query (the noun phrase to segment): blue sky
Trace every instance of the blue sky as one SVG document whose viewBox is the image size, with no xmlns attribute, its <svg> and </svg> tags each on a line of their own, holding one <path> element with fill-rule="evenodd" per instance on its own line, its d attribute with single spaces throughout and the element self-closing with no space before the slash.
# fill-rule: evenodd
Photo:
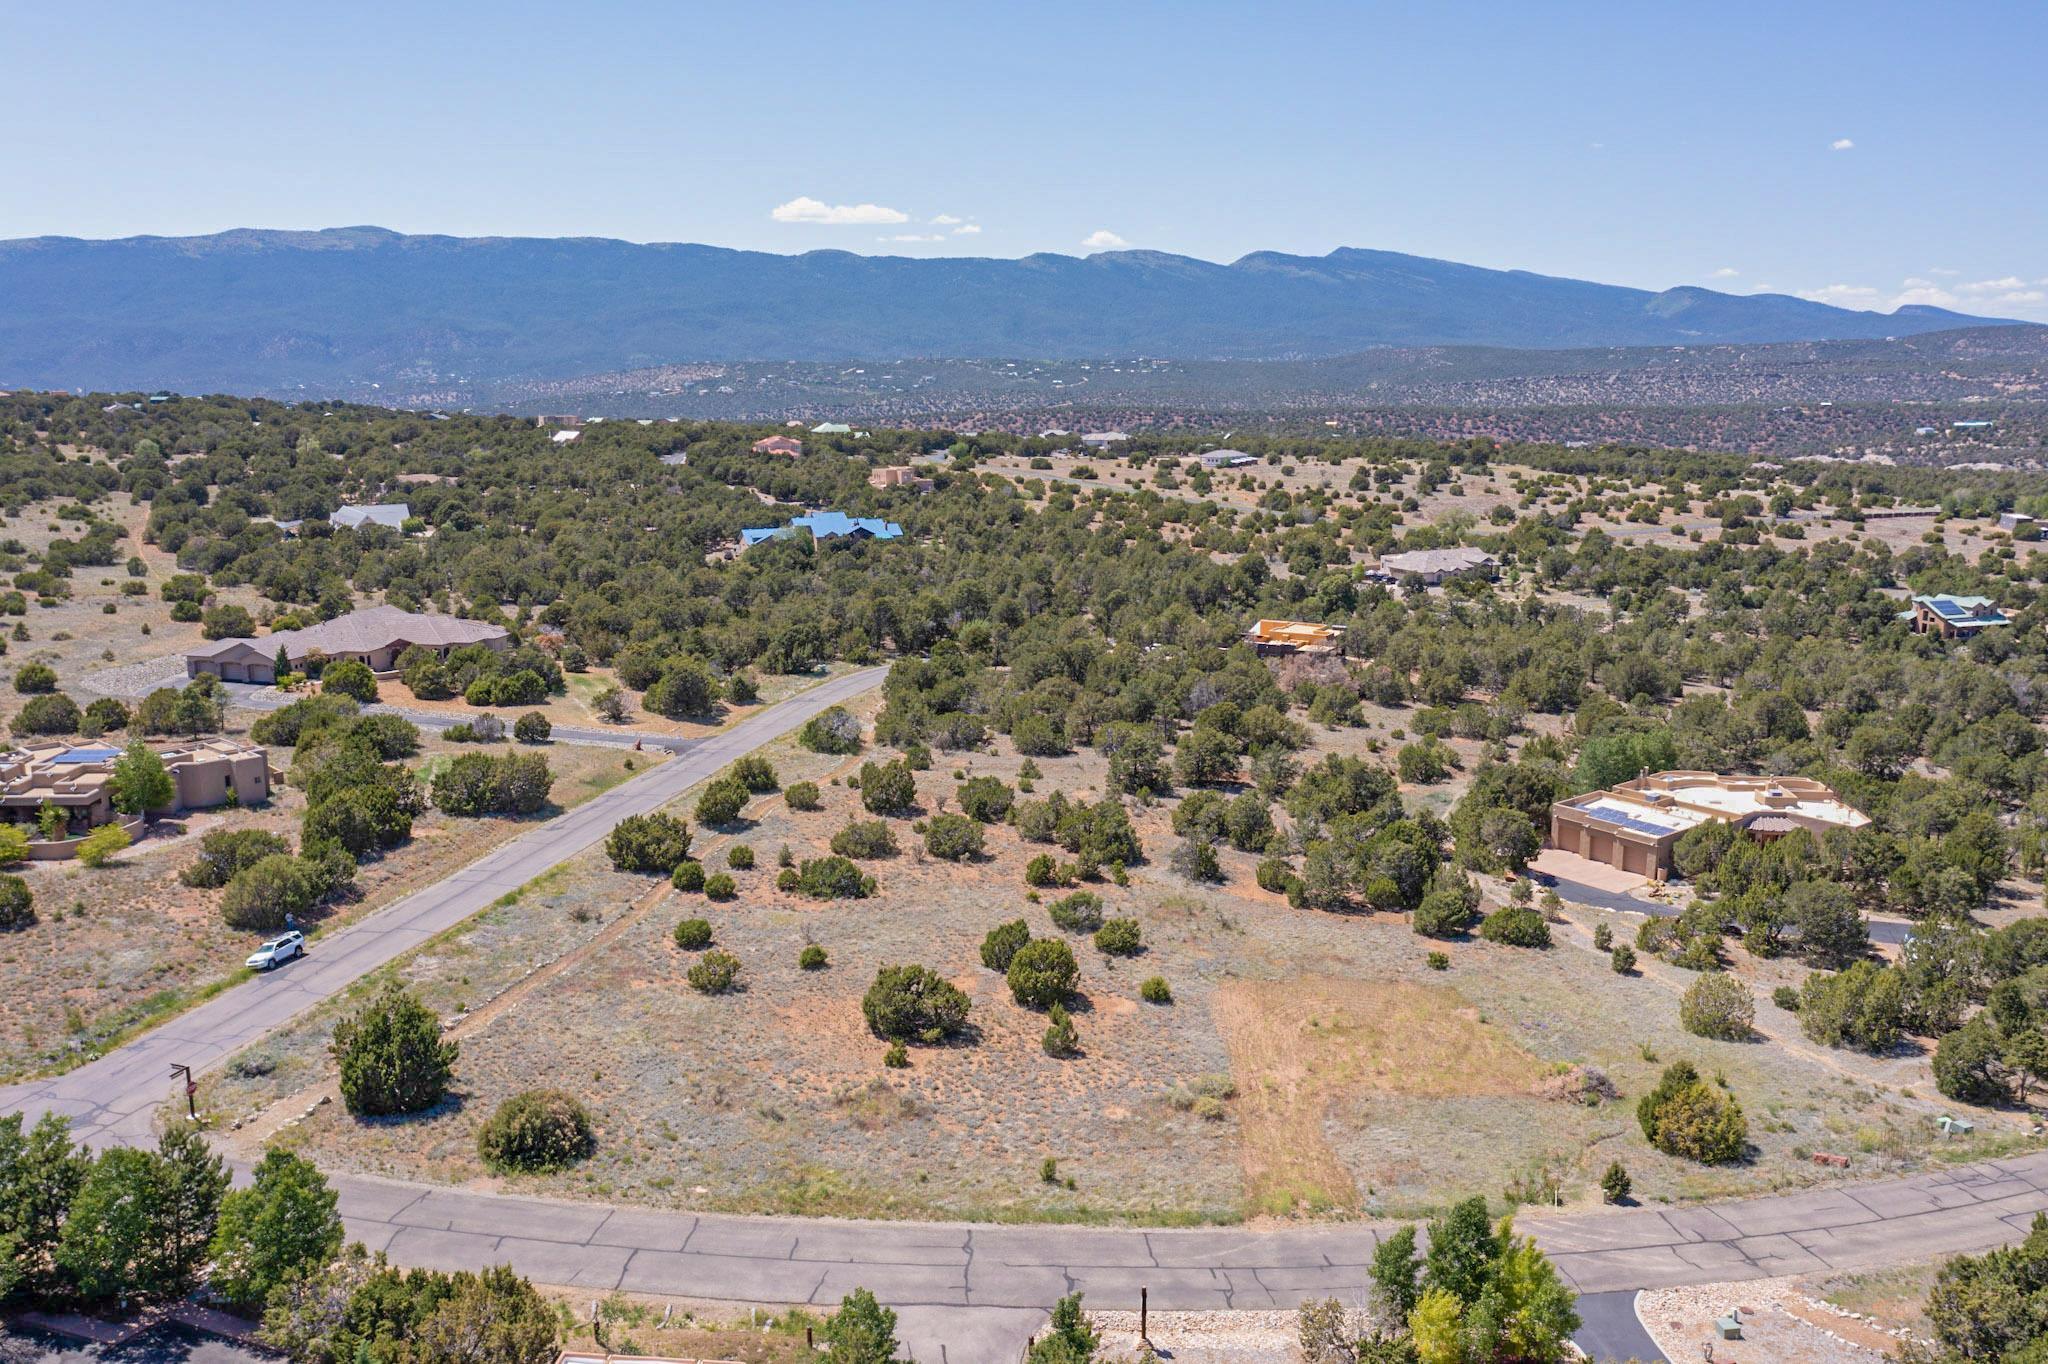
<svg viewBox="0 0 2048 1364">
<path fill-rule="evenodd" d="M 685 240 L 788 253 L 824 247 L 918 255 L 1074 253 L 1126 244 L 1227 261 L 1254 249 L 1320 254 L 1340 245 L 1374 247 L 1656 288 L 1684 283 L 1801 293 L 1859 308 L 1922 302 L 2048 321 L 2048 4 L 1828 4 L 1117 4 L 392 4 L 18 5 L 10 15 L 8 81 L 0 93 L 0 236 L 169 234 L 372 223 L 413 232 Z"/>
</svg>

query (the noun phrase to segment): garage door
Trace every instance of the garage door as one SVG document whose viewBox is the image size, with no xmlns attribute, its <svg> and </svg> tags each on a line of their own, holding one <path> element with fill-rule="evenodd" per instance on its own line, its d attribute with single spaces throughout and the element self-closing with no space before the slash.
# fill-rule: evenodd
<svg viewBox="0 0 2048 1364">
<path fill-rule="evenodd" d="M 244 664 L 223 662 L 220 667 L 220 675 L 224 681 L 246 681 L 246 669 Z"/>
</svg>

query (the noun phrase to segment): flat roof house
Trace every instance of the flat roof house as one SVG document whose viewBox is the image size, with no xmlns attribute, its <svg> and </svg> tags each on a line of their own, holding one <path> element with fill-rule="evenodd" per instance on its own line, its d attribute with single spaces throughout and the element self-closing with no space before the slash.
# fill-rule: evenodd
<svg viewBox="0 0 2048 1364">
<path fill-rule="evenodd" d="M 115 819 L 113 773 L 123 749 L 98 743 L 77 744 L 39 743 L 0 753 L 0 821 L 34 824 L 45 804 L 62 809 L 67 817 L 67 834 L 79 834 Z M 150 744 L 174 780 L 173 800 L 152 814 L 216 807 L 230 801 L 247 805 L 269 799 L 272 776 L 264 749 L 220 736 Z"/>
<path fill-rule="evenodd" d="M 1260 656 L 1290 656 L 1295 654 L 1330 655 L 1340 653 L 1345 627 L 1317 623 L 1261 618 L 1243 637 Z"/>
<path fill-rule="evenodd" d="M 801 454 L 803 446 L 800 440 L 782 435 L 774 435 L 762 439 L 754 443 L 751 448 L 754 453 L 780 455 L 793 457 Z"/>
<path fill-rule="evenodd" d="M 1375 572 L 1380 577 L 1397 580 L 1413 574 L 1419 576 L 1426 584 L 1435 585 L 1450 577 L 1470 574 L 1492 577 L 1498 567 L 1495 557 L 1479 549 L 1465 546 L 1399 552 L 1382 556 Z"/>
<path fill-rule="evenodd" d="M 1226 448 L 1201 452 L 1194 457 L 1208 470 L 1218 470 L 1253 465 L 1259 462 L 1258 457 L 1244 451 Z"/>
<path fill-rule="evenodd" d="M 225 681 L 275 683 L 275 659 L 280 648 L 296 670 L 316 652 L 330 660 L 353 658 L 364 662 L 376 673 L 390 672 L 406 648 L 417 645 L 445 655 L 454 648 L 480 643 L 501 652 L 510 649 L 510 633 L 501 626 L 487 622 L 408 612 L 386 605 L 353 612 L 305 629 L 281 631 L 255 639 L 227 639 L 205 643 L 186 653 L 188 676 L 211 674 Z"/>
<path fill-rule="evenodd" d="M 1667 879 L 1672 869 L 1672 849 L 1685 832 L 1709 822 L 1733 823 L 1761 841 L 1802 829 L 1817 833 L 1832 828 L 1855 828 L 1869 823 L 1868 817 L 1844 803 L 1830 787 L 1806 778 L 1783 776 L 1733 776 L 1704 772 L 1674 771 L 1645 775 L 1607 790 L 1570 797 L 1551 806 L 1550 845 L 1652 879 Z"/>
<path fill-rule="evenodd" d="M 1129 441 L 1131 437 L 1120 431 L 1098 431 L 1084 434 L 1079 438 L 1082 444 L 1095 449 L 1107 449 L 1117 444 Z"/>
<path fill-rule="evenodd" d="M 2010 619 L 1988 596 L 1914 595 L 1909 610 L 1900 613 L 1898 619 L 1909 623 L 1915 633 L 1939 635 L 1942 639 L 1969 638 L 1983 628 L 2010 625 Z"/>
<path fill-rule="evenodd" d="M 868 476 L 869 485 L 878 489 L 903 488 L 922 494 L 931 492 L 935 486 L 934 479 L 919 474 L 915 468 L 906 466 L 891 466 L 874 469 Z"/>
</svg>

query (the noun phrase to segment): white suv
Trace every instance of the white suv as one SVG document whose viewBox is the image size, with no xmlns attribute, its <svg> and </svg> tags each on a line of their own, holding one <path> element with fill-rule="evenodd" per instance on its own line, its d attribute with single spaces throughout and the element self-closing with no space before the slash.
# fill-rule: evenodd
<svg viewBox="0 0 2048 1364">
<path fill-rule="evenodd" d="M 251 969 L 260 970 L 275 968 L 287 961 L 305 955 L 305 940 L 303 934 L 297 931 L 289 931 L 265 942 L 247 959 L 245 965 Z"/>
</svg>

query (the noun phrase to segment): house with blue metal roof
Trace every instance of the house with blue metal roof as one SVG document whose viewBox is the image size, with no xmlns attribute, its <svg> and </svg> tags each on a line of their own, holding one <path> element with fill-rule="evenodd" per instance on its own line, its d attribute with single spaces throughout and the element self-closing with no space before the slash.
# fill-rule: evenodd
<svg viewBox="0 0 2048 1364">
<path fill-rule="evenodd" d="M 887 541 L 902 537 L 901 525 L 878 518 L 854 517 L 838 511 L 821 511 L 794 518 L 784 526 L 742 529 L 741 534 L 742 547 L 750 548 L 767 540 L 793 538 L 808 533 L 814 543 L 841 538 Z"/>
<path fill-rule="evenodd" d="M 2011 625 L 2011 619 L 1988 596 L 1914 595 L 1910 609 L 1899 614 L 1899 620 L 1909 622 L 1915 633 L 1939 635 L 1943 639 L 1970 638 L 1982 628 Z"/>
</svg>

